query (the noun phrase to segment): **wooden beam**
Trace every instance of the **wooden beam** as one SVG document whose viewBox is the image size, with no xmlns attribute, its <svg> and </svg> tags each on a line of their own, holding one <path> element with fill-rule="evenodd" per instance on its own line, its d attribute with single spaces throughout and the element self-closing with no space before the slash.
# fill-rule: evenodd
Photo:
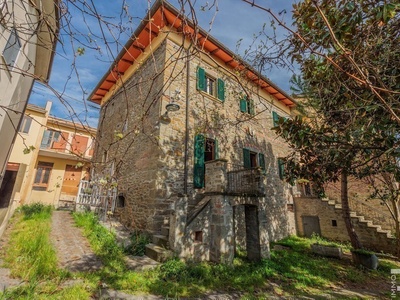
<svg viewBox="0 0 400 300">
<path fill-rule="evenodd" d="M 132 65 L 134 64 L 134 61 L 122 58 L 121 61 L 128 63 Z"/>
</svg>

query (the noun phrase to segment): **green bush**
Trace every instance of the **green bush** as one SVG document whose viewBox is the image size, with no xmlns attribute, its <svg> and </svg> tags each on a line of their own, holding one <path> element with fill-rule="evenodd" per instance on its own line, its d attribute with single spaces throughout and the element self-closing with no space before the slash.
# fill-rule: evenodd
<svg viewBox="0 0 400 300">
<path fill-rule="evenodd" d="M 27 219 L 31 219 L 39 217 L 46 218 L 50 217 L 51 216 L 52 208 L 50 205 L 46 205 L 39 203 L 32 203 L 34 204 L 24 205 L 20 207 L 20 211 L 24 214 L 24 218 Z"/>
<path fill-rule="evenodd" d="M 145 255 L 145 251 L 146 247 L 145 246 L 151 242 L 150 236 L 144 233 L 139 231 L 136 231 L 131 234 L 130 239 L 130 244 L 124 248 L 125 252 L 125 253 L 136 256 L 141 256 Z"/>
<path fill-rule="evenodd" d="M 188 269 L 186 263 L 178 259 L 173 259 L 166 262 L 162 265 L 160 266 L 159 270 L 161 277 L 165 279 L 165 280 L 169 280 L 178 281 L 188 277 Z"/>
</svg>

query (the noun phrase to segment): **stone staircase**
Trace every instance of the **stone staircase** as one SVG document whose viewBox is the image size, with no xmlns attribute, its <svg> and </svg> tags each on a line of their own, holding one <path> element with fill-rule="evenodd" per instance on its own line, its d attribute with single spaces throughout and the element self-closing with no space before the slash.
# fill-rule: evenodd
<svg viewBox="0 0 400 300">
<path fill-rule="evenodd" d="M 380 225 L 375 224 L 372 220 L 368 219 L 364 216 L 356 212 L 351 210 L 350 212 L 350 216 L 352 220 L 364 225 L 366 226 L 364 227 L 370 228 L 376 230 L 377 233 L 384 235 L 389 238 L 393 238 L 393 236 L 390 230 L 383 229 Z M 335 200 L 325 199 L 321 199 L 321 201 L 325 202 L 329 205 L 334 206 L 334 208 L 338 210 L 342 210 L 342 205 L 335 202 Z"/>
<path fill-rule="evenodd" d="M 376 224 L 371 220 L 355 211 L 350 211 L 350 215 L 353 225 L 357 226 L 356 230 L 360 240 L 363 245 L 372 250 L 379 251 L 383 251 L 388 253 L 392 252 L 395 239 L 390 230 L 384 229 L 378 224 Z M 332 207 L 341 214 L 342 212 L 342 205 L 337 203 L 333 200 L 327 199 L 319 199 L 328 206 Z M 381 241 L 377 244 L 383 245 L 381 249 L 379 249 L 371 244 L 372 240 L 377 241 Z"/>
<path fill-rule="evenodd" d="M 161 228 L 161 233 L 153 235 L 153 239 L 152 243 L 146 245 L 146 256 L 158 262 L 163 262 L 173 257 L 174 253 L 170 250 L 169 243 L 169 232 L 170 228 L 169 223 L 169 217 L 165 217 L 164 222 Z"/>
</svg>

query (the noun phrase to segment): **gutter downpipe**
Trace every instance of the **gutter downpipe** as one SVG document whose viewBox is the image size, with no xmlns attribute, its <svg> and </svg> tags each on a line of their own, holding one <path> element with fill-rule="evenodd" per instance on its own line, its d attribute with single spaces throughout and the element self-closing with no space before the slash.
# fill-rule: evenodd
<svg viewBox="0 0 400 300">
<path fill-rule="evenodd" d="M 187 50 L 186 67 L 186 99 L 185 120 L 185 132 L 184 163 L 184 195 L 187 196 L 188 192 L 188 152 L 189 130 L 189 106 L 190 100 L 189 102 L 190 87 L 189 82 L 190 84 L 190 45 L 189 45 Z"/>
</svg>

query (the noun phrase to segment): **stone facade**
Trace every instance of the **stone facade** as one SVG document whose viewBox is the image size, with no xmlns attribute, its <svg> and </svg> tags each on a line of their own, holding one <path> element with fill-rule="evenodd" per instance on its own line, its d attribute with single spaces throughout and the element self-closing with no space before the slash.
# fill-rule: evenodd
<svg viewBox="0 0 400 300">
<path fill-rule="evenodd" d="M 234 224 L 245 223 L 258 230 L 258 234 L 254 236 L 247 232 L 248 239 L 242 239 L 249 249 L 259 249 L 253 257 L 268 257 L 269 242 L 295 233 L 294 216 L 287 208 L 293 201 L 291 187 L 278 177 L 278 158 L 286 154 L 289 147 L 270 130 L 273 126 L 273 111 L 288 118 L 293 111 L 257 85 L 209 54 L 200 52 L 188 52 L 186 44 L 182 43 L 182 34 L 165 28 L 166 35 L 160 34 L 142 54 L 143 59 L 133 65 L 130 74 L 102 105 L 95 161 L 97 177 L 110 177 L 118 182 L 118 193 L 125 197 L 125 206 L 116 209 L 125 225 L 153 233 L 160 232 L 163 225 L 170 220 L 170 245 L 176 252 L 185 257 L 228 262 L 232 260 L 234 252 L 234 242 L 238 235 L 246 236 L 245 229 L 234 231 Z M 256 196 L 227 195 L 227 172 L 243 168 L 243 148 L 263 157 L 265 167 L 263 174 L 263 193 Z M 195 137 L 200 134 L 213 142 L 214 163 L 206 163 L 205 184 L 204 188 L 195 188 L 194 182 L 195 148 Z M 197 88 L 197 74 L 199 66 L 215 80 L 223 78 L 225 97 L 224 101 Z M 252 99 L 255 113 L 240 112 L 240 100 L 246 95 Z M 233 221 L 235 206 L 243 206 L 242 220 Z M 166 105 L 172 102 L 179 105 L 180 109 L 166 114 Z M 187 168 L 187 177 L 185 177 L 185 159 Z M 187 156 L 185 156 L 185 143 L 187 147 Z"/>
</svg>

